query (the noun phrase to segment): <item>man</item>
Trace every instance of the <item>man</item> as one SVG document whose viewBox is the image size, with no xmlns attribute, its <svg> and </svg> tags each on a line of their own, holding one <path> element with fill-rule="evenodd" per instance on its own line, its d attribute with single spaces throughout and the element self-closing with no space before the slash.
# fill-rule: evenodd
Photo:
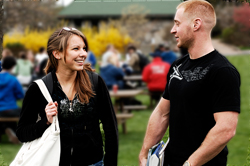
<svg viewBox="0 0 250 166">
<path fill-rule="evenodd" d="M 182 3 L 177 7 L 177 11 L 174 20 L 175 24 L 170 32 L 175 35 L 178 47 L 188 49 L 189 54 L 174 62 L 171 67 L 167 79 L 167 84 L 163 96 L 151 116 L 149 122 L 141 151 L 139 156 L 140 166 L 145 166 L 148 150 L 152 146 L 161 140 L 169 126 L 170 141 L 165 151 L 164 166 L 202 166 L 227 166 L 227 157 L 228 151 L 226 145 L 235 134 L 240 108 L 240 76 L 236 69 L 230 64 L 228 60 L 213 48 L 211 40 L 211 32 L 216 23 L 216 16 L 213 7 L 208 2 L 200 0 L 190 0 Z"/>
<path fill-rule="evenodd" d="M 44 59 L 48 58 L 48 56 L 44 47 L 40 47 L 39 50 L 40 51 L 36 54 L 35 59 L 37 65 L 39 65 Z"/>
<path fill-rule="evenodd" d="M 2 65 L 3 69 L 1 73 L 0 74 L 0 117 L 19 117 L 20 112 L 21 110 L 17 105 L 17 100 L 21 99 L 24 97 L 24 93 L 21 85 L 17 79 L 11 74 L 13 69 L 16 64 L 16 59 L 12 56 L 8 56 L 3 59 Z M 20 143 L 14 131 L 15 129 L 16 131 L 16 122 L 1 122 L 0 125 L 0 135 L 3 131 L 4 132 L 6 133 L 8 137 L 10 142 L 17 144 Z"/>
</svg>

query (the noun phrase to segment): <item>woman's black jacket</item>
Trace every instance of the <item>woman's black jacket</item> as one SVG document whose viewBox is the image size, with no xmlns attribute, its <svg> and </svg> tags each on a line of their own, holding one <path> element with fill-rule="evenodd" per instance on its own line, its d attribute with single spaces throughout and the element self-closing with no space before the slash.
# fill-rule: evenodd
<svg viewBox="0 0 250 166">
<path fill-rule="evenodd" d="M 81 166 L 90 165 L 102 160 L 104 153 L 104 164 L 108 166 L 117 166 L 118 144 L 118 139 L 117 122 L 116 118 L 107 88 L 102 78 L 94 72 L 88 72 L 92 83 L 93 90 L 95 91 L 96 95 L 90 99 L 89 104 L 78 104 L 76 95 L 72 102 L 74 106 L 74 112 L 68 111 L 70 101 L 63 92 L 54 71 L 51 72 L 53 84 L 52 98 L 54 102 L 57 101 L 58 105 L 58 116 L 60 129 L 61 149 L 60 166 Z M 45 109 L 47 102 L 36 83 L 32 83 L 29 87 L 24 98 L 21 112 L 16 134 L 21 142 L 29 142 L 42 136 L 43 132 L 47 129 L 48 125 L 46 124 L 47 120 Z M 103 144 L 102 135 L 100 131 L 99 122 L 101 122 L 103 127 L 105 138 L 104 136 L 105 147 L 103 154 Z M 98 84 L 92 82 L 94 75 L 98 80 Z M 37 123 L 38 115 L 42 118 Z"/>
</svg>

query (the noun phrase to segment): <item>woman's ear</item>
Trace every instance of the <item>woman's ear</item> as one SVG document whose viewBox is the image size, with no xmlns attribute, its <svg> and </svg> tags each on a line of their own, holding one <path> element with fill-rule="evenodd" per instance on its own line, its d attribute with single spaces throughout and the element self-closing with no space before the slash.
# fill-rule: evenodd
<svg viewBox="0 0 250 166">
<path fill-rule="evenodd" d="M 55 50 L 53 51 L 52 52 L 53 56 L 57 59 L 61 59 L 59 51 Z"/>
</svg>

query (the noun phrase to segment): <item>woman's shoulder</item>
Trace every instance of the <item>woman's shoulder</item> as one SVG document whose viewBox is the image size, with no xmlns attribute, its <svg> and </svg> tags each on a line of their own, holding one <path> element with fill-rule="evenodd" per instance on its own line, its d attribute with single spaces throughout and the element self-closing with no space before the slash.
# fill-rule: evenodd
<svg viewBox="0 0 250 166">
<path fill-rule="evenodd" d="M 38 86 L 35 82 L 32 82 L 29 86 L 27 91 L 26 94 L 34 94 L 38 95 L 40 91 L 39 87 Z"/>
</svg>

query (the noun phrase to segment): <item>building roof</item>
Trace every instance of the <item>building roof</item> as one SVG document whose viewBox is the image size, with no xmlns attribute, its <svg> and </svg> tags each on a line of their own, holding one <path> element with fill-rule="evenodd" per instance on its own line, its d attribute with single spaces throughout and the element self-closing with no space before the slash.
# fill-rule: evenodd
<svg viewBox="0 0 250 166">
<path fill-rule="evenodd" d="M 74 0 L 71 4 L 63 9 L 59 14 L 59 18 L 74 18 L 95 17 L 120 16 L 122 13 L 123 9 L 131 5 L 136 4 L 137 4 L 144 7 L 144 9 L 148 11 L 146 16 L 169 16 L 169 15 L 173 16 L 176 12 L 176 8 L 181 1 L 182 0 Z"/>
</svg>

